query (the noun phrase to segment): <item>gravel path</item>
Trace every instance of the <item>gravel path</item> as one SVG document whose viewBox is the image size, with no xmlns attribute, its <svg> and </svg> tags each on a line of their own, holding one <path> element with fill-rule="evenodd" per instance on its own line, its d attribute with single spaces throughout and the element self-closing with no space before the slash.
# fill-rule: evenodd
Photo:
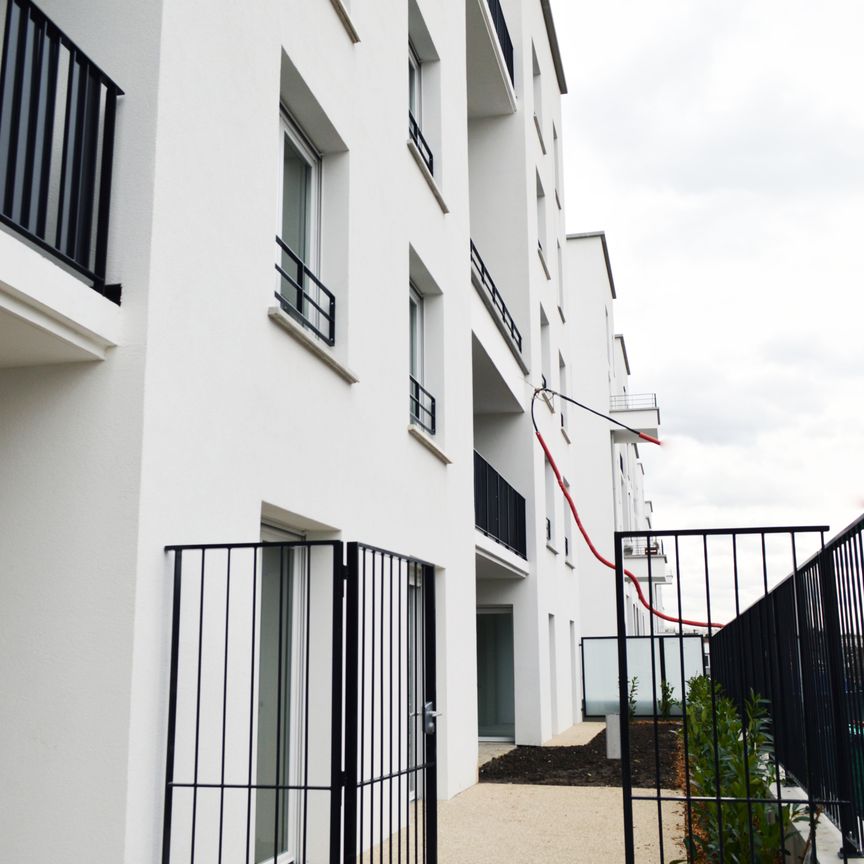
<svg viewBox="0 0 864 864">
<path fill-rule="evenodd" d="M 617 864 L 624 858 L 622 827 L 622 794 L 620 789 L 604 787 L 569 787 L 480 784 L 446 802 L 439 802 L 439 864 L 499 864 L 510 861 L 544 864 Z M 634 806 L 635 840 L 639 864 L 659 862 L 656 804 L 636 802 Z M 664 805 L 665 862 L 681 855 L 681 848 L 676 842 L 683 832 L 677 805 Z"/>
</svg>

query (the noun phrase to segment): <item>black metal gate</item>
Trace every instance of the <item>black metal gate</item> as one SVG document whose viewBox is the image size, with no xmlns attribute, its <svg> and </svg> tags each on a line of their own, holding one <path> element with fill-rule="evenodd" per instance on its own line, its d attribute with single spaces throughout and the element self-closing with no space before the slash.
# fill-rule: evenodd
<svg viewBox="0 0 864 864">
<path fill-rule="evenodd" d="M 395 858 L 410 864 L 437 862 L 436 802 L 435 619 L 434 567 L 416 559 L 357 543 L 309 541 L 168 547 L 175 564 L 162 862 L 350 864 Z"/>
<path fill-rule="evenodd" d="M 620 709 L 625 862 L 766 862 L 785 860 L 818 860 L 854 855 L 862 836 L 857 797 L 864 799 L 861 763 L 860 687 L 864 636 L 863 519 L 826 545 L 824 527 L 757 528 L 693 531 L 620 532 L 616 534 L 619 705 Z M 708 659 L 705 675 L 674 681 L 681 719 L 670 716 L 669 701 L 653 695 L 648 720 L 631 717 L 636 684 L 628 667 L 623 547 L 628 538 L 644 538 L 647 550 L 665 548 L 665 599 L 649 574 L 645 592 L 654 607 L 663 605 L 674 624 L 650 616 L 650 640 L 678 640 L 682 656 L 688 634 L 701 633 Z M 656 694 L 660 673 L 651 650 L 649 694 Z M 637 749 L 642 765 L 649 763 L 652 777 L 634 782 Z M 704 626 L 680 623 L 681 616 L 703 622 Z"/>
</svg>

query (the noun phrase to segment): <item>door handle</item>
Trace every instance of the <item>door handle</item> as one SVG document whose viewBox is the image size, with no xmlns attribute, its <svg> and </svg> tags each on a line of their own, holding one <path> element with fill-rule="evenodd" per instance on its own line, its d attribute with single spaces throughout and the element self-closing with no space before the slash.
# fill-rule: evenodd
<svg viewBox="0 0 864 864">
<path fill-rule="evenodd" d="M 423 730 L 426 735 L 432 735 L 436 733 L 437 717 L 441 716 L 443 712 L 435 711 L 433 702 L 428 702 L 424 704 L 423 719 Z"/>
</svg>

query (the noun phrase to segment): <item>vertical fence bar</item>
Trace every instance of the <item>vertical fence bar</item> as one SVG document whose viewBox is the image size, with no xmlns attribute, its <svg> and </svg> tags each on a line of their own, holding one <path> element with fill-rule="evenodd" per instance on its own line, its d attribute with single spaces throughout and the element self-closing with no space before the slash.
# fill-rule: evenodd
<svg viewBox="0 0 864 864">
<path fill-rule="evenodd" d="M 219 816 L 218 863 L 222 863 L 224 816 L 225 774 L 228 691 L 229 618 L 230 610 L 231 578 L 231 557 L 232 551 L 229 547 L 227 554 L 224 649 L 223 666 L 223 687 L 221 737 L 220 771 Z"/>
<path fill-rule="evenodd" d="M 359 638 L 359 579 L 358 544 L 352 542 L 347 547 L 345 645 L 345 722 L 344 727 L 345 749 L 344 811 L 343 844 L 345 864 L 353 864 L 357 861 L 358 755 L 358 724 Z"/>
<path fill-rule="evenodd" d="M 822 577 L 821 582 L 824 623 L 828 649 L 828 660 L 832 699 L 837 777 L 837 793 L 841 802 L 839 810 L 839 819 L 844 852 L 854 854 L 859 851 L 853 840 L 857 833 L 852 803 L 854 796 L 852 776 L 852 757 L 849 736 L 849 725 L 846 708 L 846 685 L 843 667 L 843 638 L 840 624 L 837 597 L 838 588 L 835 568 L 831 549 L 824 547 L 824 541 L 819 561 L 819 567 Z"/>
<path fill-rule="evenodd" d="M 329 864 L 340 864 L 342 858 L 340 852 L 342 832 L 343 796 L 347 774 L 342 768 L 343 748 L 343 721 L 343 625 L 345 606 L 345 584 L 347 569 L 343 561 L 343 547 L 341 541 L 333 547 L 332 587 L 332 598 L 331 719 L 330 825 Z M 347 740 L 344 746 L 347 754 Z"/>
<path fill-rule="evenodd" d="M 622 797 L 624 824 L 625 864 L 635 864 L 635 855 L 633 829 L 632 790 L 627 666 L 627 646 L 622 536 L 616 531 L 615 538 L 616 605 L 618 636 L 619 716 L 622 781 Z"/>
<path fill-rule="evenodd" d="M 181 594 L 182 554 L 181 550 L 175 550 L 174 557 L 173 592 L 171 630 L 171 651 L 169 675 L 169 694 L 167 732 L 165 797 L 163 821 L 162 864 L 169 864 L 170 860 L 173 807 L 173 795 L 177 702 Z"/>
<path fill-rule="evenodd" d="M 431 566 L 424 566 L 423 571 L 424 603 L 424 656 L 425 662 L 424 679 L 425 700 L 433 705 L 433 710 L 437 710 L 436 624 L 435 572 Z M 426 864 L 437 864 L 437 725 L 433 719 L 432 733 L 426 735 L 425 745 L 426 765 L 424 772 L 426 784 L 424 806 L 426 833 L 425 856 Z"/>
</svg>

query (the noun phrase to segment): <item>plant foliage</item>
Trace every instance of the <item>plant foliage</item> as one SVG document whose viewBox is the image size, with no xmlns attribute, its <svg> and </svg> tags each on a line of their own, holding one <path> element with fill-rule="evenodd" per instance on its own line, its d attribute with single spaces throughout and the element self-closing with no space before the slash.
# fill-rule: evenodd
<svg viewBox="0 0 864 864">
<path fill-rule="evenodd" d="M 776 864 L 785 860 L 784 842 L 794 830 L 791 822 L 809 818 L 803 808 L 792 805 L 753 803 L 751 799 L 769 799 L 774 797 L 775 769 L 772 758 L 773 743 L 765 700 L 751 691 L 745 705 L 746 727 L 732 699 L 723 694 L 721 687 L 704 675 L 689 680 L 686 704 L 686 725 L 690 792 L 692 796 L 737 798 L 744 801 L 694 801 L 692 805 L 692 836 L 684 837 L 688 862 L 702 864 Z M 686 864 L 682 861 L 670 864 Z"/>
</svg>

